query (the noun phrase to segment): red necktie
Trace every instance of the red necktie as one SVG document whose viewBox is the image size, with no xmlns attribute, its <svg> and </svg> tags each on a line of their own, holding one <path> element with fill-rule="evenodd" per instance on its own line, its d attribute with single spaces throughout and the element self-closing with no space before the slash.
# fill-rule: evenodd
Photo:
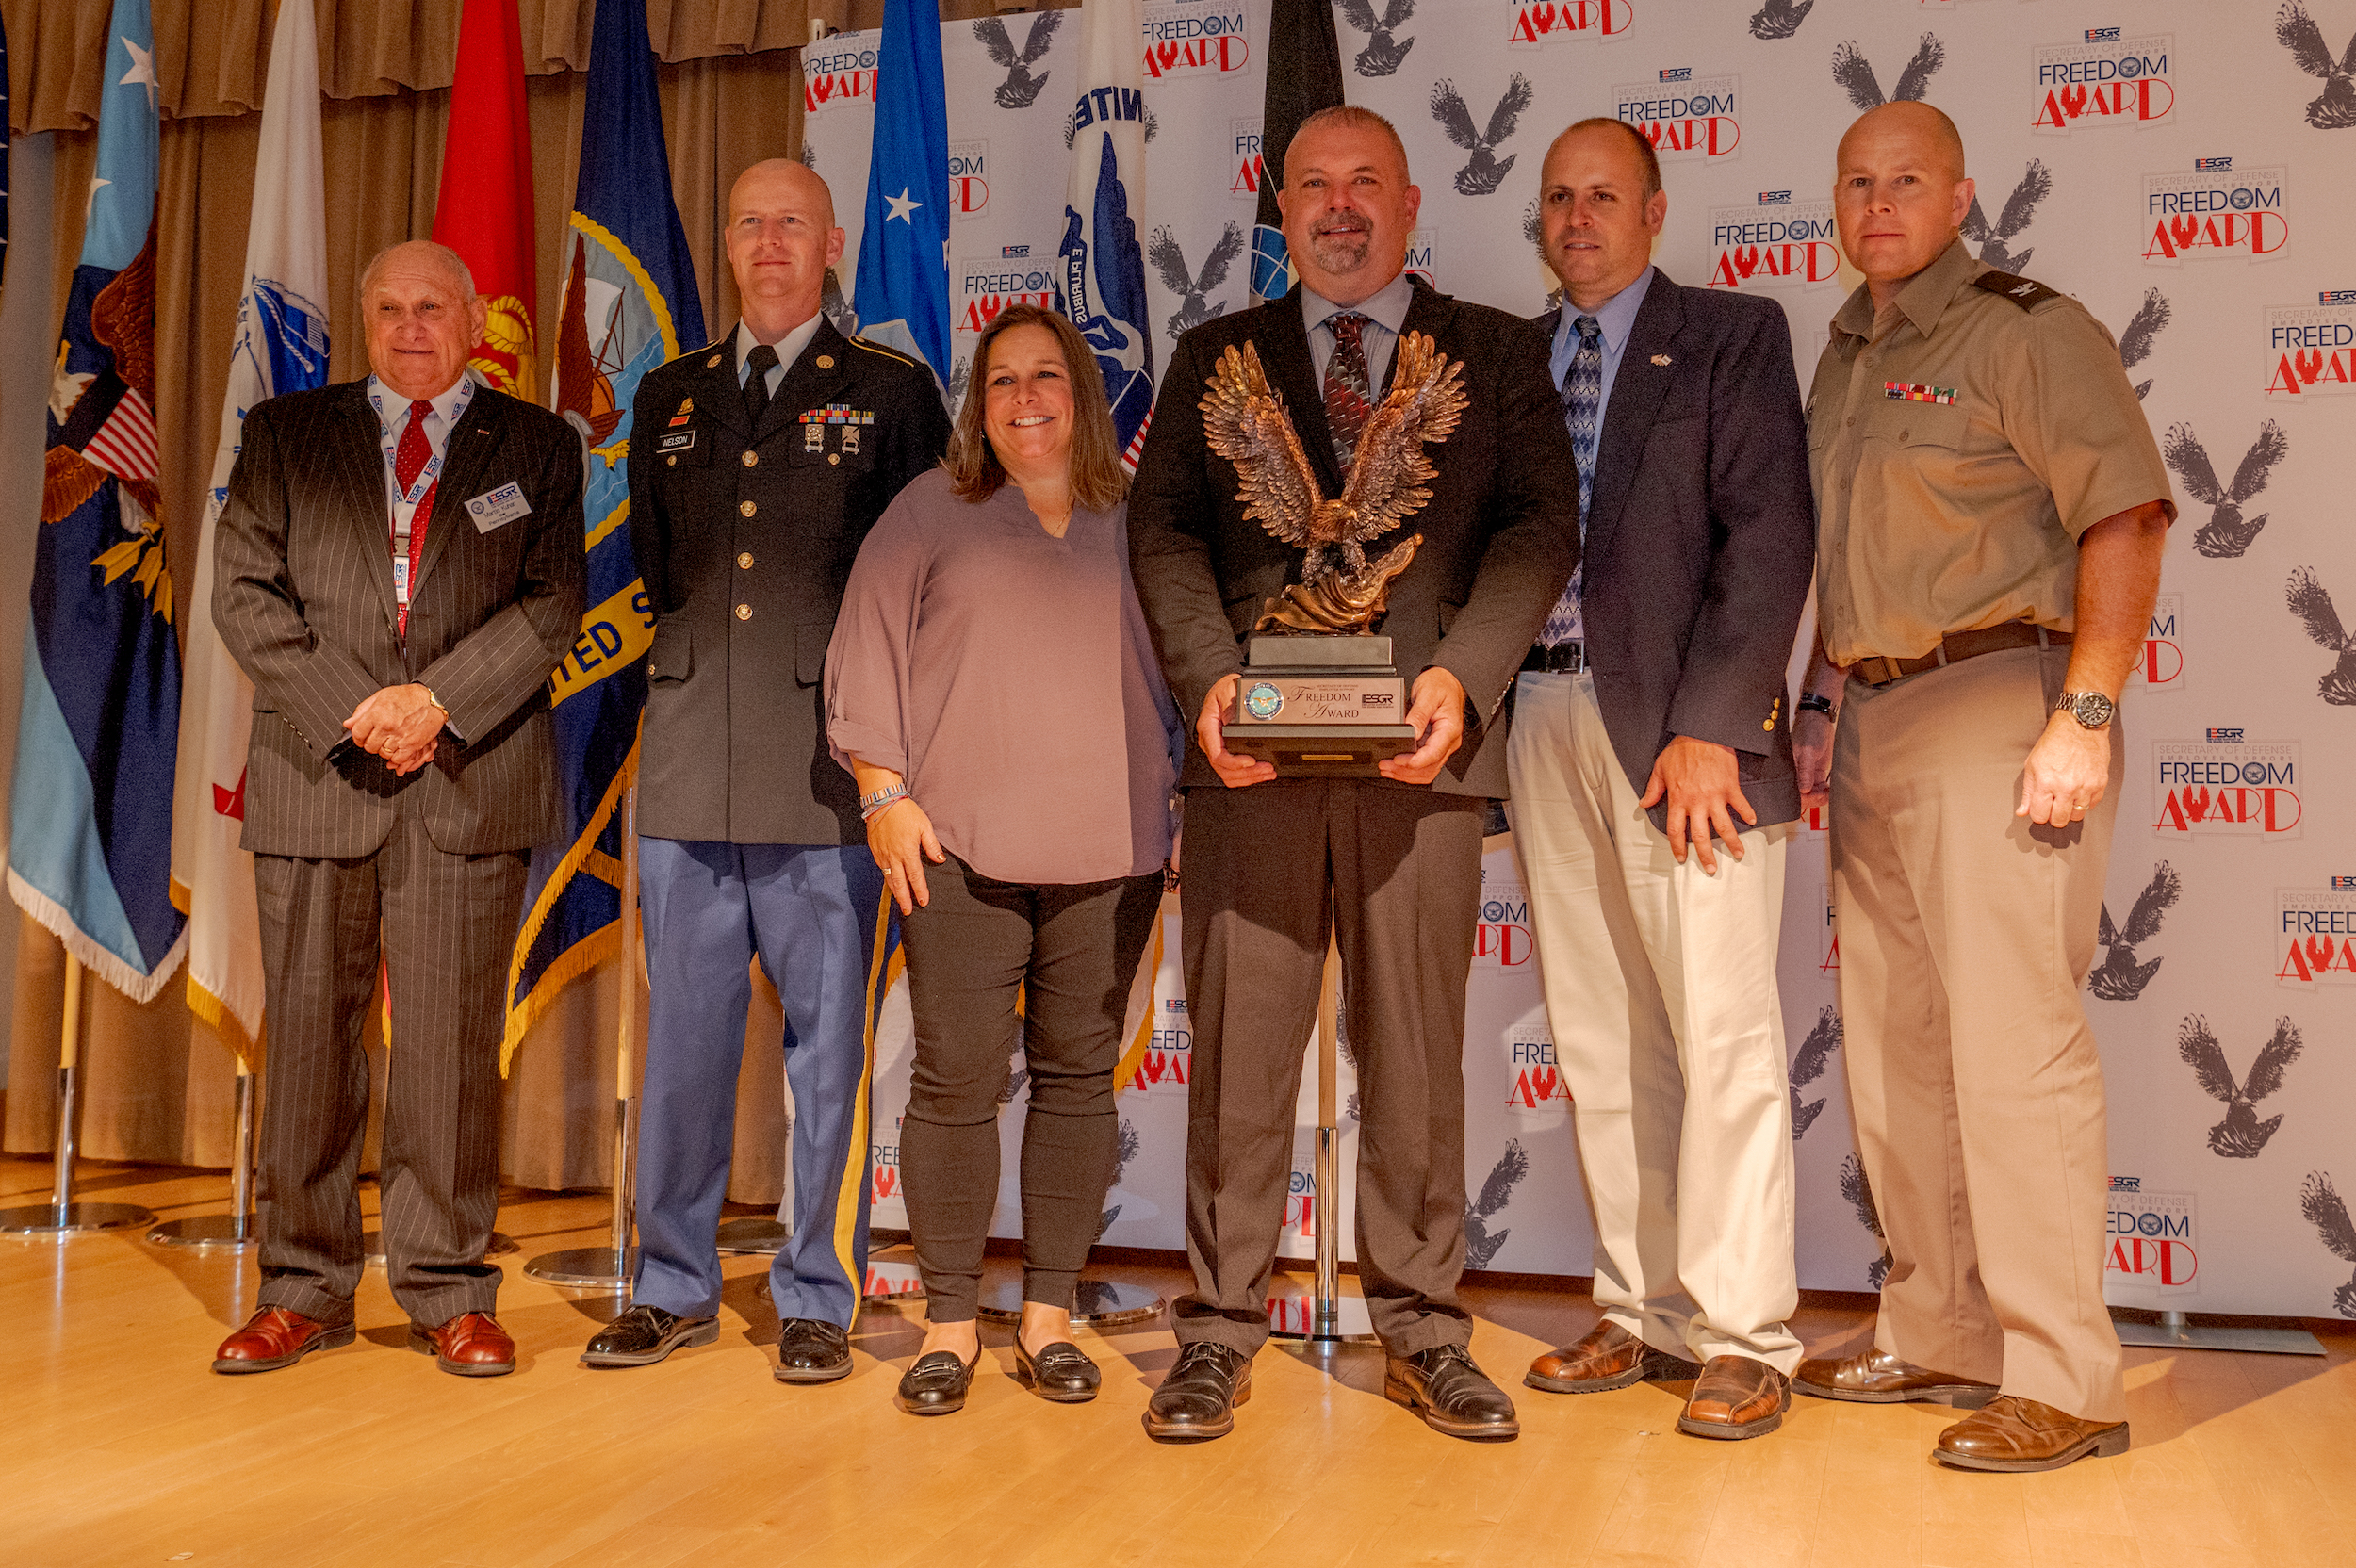
<svg viewBox="0 0 2356 1568">
<path fill-rule="evenodd" d="M 1329 319 L 1336 342 L 1327 367 L 1322 393 L 1336 461 L 1346 478 L 1353 464 L 1356 446 L 1371 415 L 1369 368 L 1363 345 L 1363 328 L 1368 318 L 1358 313 L 1345 311 Z"/>
<path fill-rule="evenodd" d="M 411 402 L 408 420 L 396 449 L 395 477 L 400 491 L 405 498 L 428 461 L 431 448 L 422 422 L 434 410 L 431 400 L 417 400 Z M 434 487 L 430 486 L 416 507 L 412 517 L 408 544 L 408 573 L 410 598 L 414 600 Z M 399 628 L 405 636 L 408 604 L 400 609 Z"/>
</svg>

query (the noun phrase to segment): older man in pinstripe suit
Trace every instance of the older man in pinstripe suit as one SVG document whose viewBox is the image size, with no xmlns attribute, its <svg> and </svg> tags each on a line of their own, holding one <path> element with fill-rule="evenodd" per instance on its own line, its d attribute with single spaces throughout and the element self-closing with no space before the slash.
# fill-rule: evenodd
<svg viewBox="0 0 2356 1568">
<path fill-rule="evenodd" d="M 466 374 L 485 317 L 463 260 L 442 246 L 410 241 L 379 254 L 361 280 L 370 377 L 270 400 L 251 410 L 218 529 L 213 615 L 223 641 L 255 685 L 242 842 L 254 856 L 270 1021 L 261 1157 L 262 1283 L 257 1313 L 218 1349 L 216 1372 L 270 1371 L 354 1338 L 352 1298 L 363 1264 L 356 1181 L 370 1077 L 359 1042 L 383 955 L 394 1023 L 380 1174 L 391 1291 L 412 1319 L 411 1345 L 459 1376 L 512 1371 L 515 1346 L 493 1315 L 500 1270 L 483 1261 L 496 1206 L 501 996 L 532 848 L 564 830 L 545 694 L 548 675 L 578 633 L 584 601 L 580 437 L 556 416 L 492 391 Z"/>
</svg>

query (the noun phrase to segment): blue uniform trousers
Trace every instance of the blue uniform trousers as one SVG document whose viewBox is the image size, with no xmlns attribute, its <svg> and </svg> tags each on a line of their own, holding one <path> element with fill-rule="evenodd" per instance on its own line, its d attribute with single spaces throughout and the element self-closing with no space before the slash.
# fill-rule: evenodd
<svg viewBox="0 0 2356 1568">
<path fill-rule="evenodd" d="M 751 987 L 747 958 L 756 957 L 779 992 L 784 1013 L 787 1076 L 793 1098 L 794 1234 L 773 1263 L 770 1289 L 781 1319 L 819 1319 L 850 1328 L 860 1298 L 867 1249 L 870 1086 L 875 1027 L 896 929 L 879 870 L 865 846 L 745 845 L 643 837 L 641 884 L 649 978 L 649 1021 L 636 1181 L 636 1214 L 641 1254 L 632 1300 L 691 1317 L 716 1314 L 722 1282 L 714 1239 L 733 1148 L 735 1101 Z"/>
</svg>

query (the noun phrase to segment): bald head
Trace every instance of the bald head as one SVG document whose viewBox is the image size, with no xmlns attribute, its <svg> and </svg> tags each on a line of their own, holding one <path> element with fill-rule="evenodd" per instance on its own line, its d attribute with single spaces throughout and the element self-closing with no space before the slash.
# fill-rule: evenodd
<svg viewBox="0 0 2356 1568">
<path fill-rule="evenodd" d="M 455 251 L 429 240 L 413 240 L 390 246 L 371 259 L 362 275 L 360 295 L 370 368 L 382 384 L 404 400 L 434 399 L 450 390 L 466 371 L 471 351 L 482 342 L 486 315 L 466 263 Z"/>
<path fill-rule="evenodd" d="M 750 166 L 738 176 L 730 190 L 727 251 L 740 296 L 743 318 L 757 341 L 773 344 L 818 313 L 827 270 L 842 258 L 845 236 L 836 224 L 829 188 L 813 171 L 794 160 L 768 159 Z"/>
<path fill-rule="evenodd" d="M 1841 138 L 1837 155 L 1834 205 L 1842 249 L 1851 264 L 1865 275 L 1876 307 L 1889 303 L 1907 281 L 1930 266 L 1955 242 L 1973 196 L 1973 182 L 1964 174 L 1965 159 L 1961 139 L 1952 121 L 1943 112 L 1920 102 L 1902 101 L 1882 105 L 1860 117 Z"/>
</svg>

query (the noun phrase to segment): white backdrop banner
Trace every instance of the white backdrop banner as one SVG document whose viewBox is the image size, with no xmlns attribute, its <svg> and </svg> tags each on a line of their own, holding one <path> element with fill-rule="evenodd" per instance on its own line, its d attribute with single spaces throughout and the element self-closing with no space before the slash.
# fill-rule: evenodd
<svg viewBox="0 0 2356 1568">
<path fill-rule="evenodd" d="M 1835 141 L 1857 111 L 1890 97 L 1926 98 L 1959 122 L 1982 192 L 1966 235 L 1984 257 L 2078 298 L 2114 332 L 2178 485 L 2161 601 L 2121 721 L 2128 763 L 2101 948 L 2086 997 L 2108 1072 L 2113 1183 L 2111 1299 L 2145 1308 L 2355 1316 L 2356 843 L 2346 780 L 2356 776 L 2356 639 L 2334 596 L 2356 617 L 2356 556 L 2333 475 L 2356 431 L 2356 210 L 2348 200 L 2356 115 L 2347 70 L 2356 0 L 2218 6 L 2188 0 L 1346 0 L 1335 8 L 1349 93 L 1399 125 L 1424 198 L 1410 264 L 1446 291 L 1526 315 L 1546 309 L 1551 283 L 1533 248 L 1539 165 L 1554 133 L 1589 114 L 1626 118 L 1656 139 L 1671 205 L 1656 260 L 1677 282 L 1764 293 L 1784 307 L 1804 377 L 1848 287 L 1828 204 Z M 1489 841 L 1466 1032 L 1468 1263 L 1492 1269 L 1586 1275 L 1594 1245 L 1509 839 Z M 1243 252 L 1255 195 L 1267 11 L 1254 0 L 1158 0 L 1145 8 L 1149 270 L 1160 366 L 1186 327 L 1248 302 Z M 962 343 L 1011 298 L 1052 302 L 1077 16 L 1051 12 L 945 26 L 954 182 L 951 300 Z M 1873 1211 L 1852 1151 L 1822 824 L 1810 824 L 1791 858 L 1779 981 L 1791 1048 L 1803 1285 L 1872 1289 L 1884 1267 Z M 1172 900 L 1153 989 L 1146 1063 L 1121 1094 L 1124 1157 L 1104 1239 L 1131 1246 L 1183 1247 L 1184 1109 L 1189 1049 Z M 808 51 L 808 149 L 845 210 L 864 188 L 874 77 L 873 36 L 841 35 Z M 906 1007 L 894 999 L 877 1085 L 877 1224 L 893 1225 L 894 1114 L 906 1098 Z M 1308 1174 L 1314 1091 L 1306 1085 L 1284 1250 L 1305 1256 L 1326 1214 Z M 1022 1086 L 1011 1070 L 1000 1232 L 1012 1234 Z M 1331 1217 L 1350 1255 L 1347 1191 Z M 1354 1157 L 1355 1119 L 1345 1112 L 1345 1169 Z"/>
</svg>

